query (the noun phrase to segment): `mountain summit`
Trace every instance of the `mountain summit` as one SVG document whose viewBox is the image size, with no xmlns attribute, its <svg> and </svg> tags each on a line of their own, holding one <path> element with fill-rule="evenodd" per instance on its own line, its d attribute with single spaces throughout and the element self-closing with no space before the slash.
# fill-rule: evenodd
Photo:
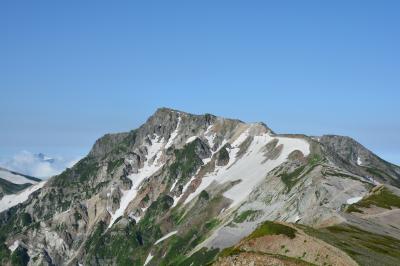
<svg viewBox="0 0 400 266">
<path fill-rule="evenodd" d="M 400 168 L 381 159 L 351 138 L 339 136 L 308 137 L 304 135 L 276 134 L 263 123 L 245 123 L 239 120 L 218 117 L 210 114 L 196 115 L 161 107 L 139 128 L 126 133 L 108 134 L 97 140 L 88 155 L 71 168 L 50 179 L 23 202 L 2 212 L 0 216 L 0 236 L 3 244 L 0 249 L 2 266 L 18 262 L 31 265 L 208 265 L 352 265 L 398 265 L 400 258 Z"/>
</svg>

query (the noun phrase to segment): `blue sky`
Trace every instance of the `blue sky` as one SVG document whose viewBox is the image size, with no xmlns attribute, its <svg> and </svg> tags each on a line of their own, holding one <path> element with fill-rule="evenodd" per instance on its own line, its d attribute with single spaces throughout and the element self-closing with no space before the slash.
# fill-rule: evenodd
<svg viewBox="0 0 400 266">
<path fill-rule="evenodd" d="M 400 83 L 400 1 L 140 1 L 25 1 L 0 1 L 0 157 L 8 158 L 23 150 L 71 157 L 85 155 L 97 138 L 108 132 L 126 131 L 137 127 L 159 107 L 164 106 L 195 113 L 208 113 L 250 121 L 263 121 L 278 133 L 333 134 L 349 135 L 389 161 L 400 164 L 400 117 L 399 113 Z"/>
</svg>

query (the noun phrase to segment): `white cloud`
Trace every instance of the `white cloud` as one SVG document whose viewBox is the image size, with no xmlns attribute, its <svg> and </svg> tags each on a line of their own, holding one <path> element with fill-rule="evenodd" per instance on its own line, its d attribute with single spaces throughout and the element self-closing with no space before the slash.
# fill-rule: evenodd
<svg viewBox="0 0 400 266">
<path fill-rule="evenodd" d="M 71 158 L 55 157 L 50 159 L 48 156 L 41 156 L 37 154 L 34 154 L 28 151 L 21 151 L 13 156 L 12 158 L 0 160 L 0 164 L 1 166 L 10 170 L 36 177 L 41 178 L 47 178 L 60 173 L 68 167 L 72 167 L 75 163 L 79 161 L 80 157 Z"/>
</svg>

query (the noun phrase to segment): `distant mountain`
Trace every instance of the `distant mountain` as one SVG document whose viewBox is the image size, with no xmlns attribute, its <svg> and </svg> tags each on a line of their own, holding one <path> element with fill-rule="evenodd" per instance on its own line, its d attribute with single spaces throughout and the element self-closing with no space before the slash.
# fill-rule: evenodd
<svg viewBox="0 0 400 266">
<path fill-rule="evenodd" d="M 140 127 L 129 132 L 106 135 L 96 141 L 89 154 L 72 167 L 44 182 L 37 184 L 36 190 L 30 192 L 26 200 L 4 210 L 0 215 L 0 238 L 4 244 L 0 249 L 0 261 L 3 266 L 17 261 L 24 265 L 302 265 L 400 265 L 400 168 L 383 160 L 351 138 L 331 135 L 312 137 L 302 135 L 276 134 L 263 123 L 245 123 L 239 120 L 218 117 L 210 114 L 196 115 L 161 107 Z"/>
<path fill-rule="evenodd" d="M 41 186 L 41 179 L 22 174 L 12 171 L 0 167 L 0 212 L 14 206 L 27 200 L 30 194 Z"/>
<path fill-rule="evenodd" d="M 54 163 L 56 160 L 53 158 L 49 157 L 42 153 L 37 153 L 39 154 L 35 154 L 35 157 L 39 159 L 39 160 L 43 162 Z"/>
<path fill-rule="evenodd" d="M 8 158 L 4 158 L 0 161 L 0 165 L 5 168 L 15 170 L 13 171 L 24 173 L 33 176 L 41 178 L 47 178 L 59 174 L 63 171 L 68 167 L 70 167 L 77 161 L 76 158 L 66 158 L 58 156 L 54 157 L 50 157 L 42 153 L 32 153 L 28 151 L 21 151 Z"/>
<path fill-rule="evenodd" d="M 10 194 L 14 194 L 36 183 L 41 181 L 40 179 L 8 170 L 0 167 L 0 199 L 5 195 Z"/>
</svg>

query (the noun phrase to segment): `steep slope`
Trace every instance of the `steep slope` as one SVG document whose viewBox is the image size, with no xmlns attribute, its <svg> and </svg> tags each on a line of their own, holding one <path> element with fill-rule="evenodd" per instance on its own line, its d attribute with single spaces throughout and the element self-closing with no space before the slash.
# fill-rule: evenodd
<svg viewBox="0 0 400 266">
<path fill-rule="evenodd" d="M 26 200 L 31 192 L 41 187 L 41 185 L 37 186 L 41 181 L 41 180 L 30 176 L 21 174 L 16 172 L 5 169 L 0 167 L 0 212 L 5 210 L 22 202 Z"/>
<path fill-rule="evenodd" d="M 41 181 L 42 180 L 26 175 L 25 175 L 5 169 L 0 167 L 0 200 L 4 195 L 13 194 L 14 194 L 28 187 L 33 184 L 35 184 Z"/>
<path fill-rule="evenodd" d="M 352 222 L 356 214 L 346 211 L 346 206 L 367 195 L 379 183 L 399 186 L 398 167 L 383 161 L 357 143 L 345 137 L 329 136 L 314 138 L 301 135 L 277 135 L 262 123 L 247 124 L 239 120 L 227 119 L 210 115 L 194 115 L 162 107 L 139 128 L 127 133 L 109 134 L 97 140 L 89 154 L 73 167 L 52 178 L 20 204 L 6 210 L 0 214 L 0 241 L 5 244 L 0 247 L 0 256 L 3 265 L 17 260 L 27 262 L 31 265 L 192 265 L 203 265 L 216 259 L 220 251 L 237 244 L 267 220 L 302 224 L 312 229 Z M 324 242 L 332 250 L 341 249 Z M 276 256 L 271 260 L 287 260 Z M 375 220 L 377 226 L 385 221 Z"/>
</svg>

